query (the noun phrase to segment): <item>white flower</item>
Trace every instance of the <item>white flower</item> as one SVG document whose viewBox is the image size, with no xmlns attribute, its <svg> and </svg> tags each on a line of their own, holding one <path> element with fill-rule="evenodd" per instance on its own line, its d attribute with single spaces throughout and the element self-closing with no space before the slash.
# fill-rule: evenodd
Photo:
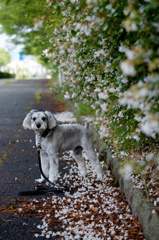
<svg viewBox="0 0 159 240">
<path fill-rule="evenodd" d="M 41 29 L 43 26 L 43 20 L 42 20 L 40 21 L 36 24 L 34 26 L 34 31 L 38 31 L 40 27 Z"/>
<path fill-rule="evenodd" d="M 109 96 L 108 96 L 107 92 L 103 91 L 105 92 L 102 92 L 98 93 L 98 97 L 101 99 L 108 99 Z"/>
<path fill-rule="evenodd" d="M 78 43 L 78 38 L 76 37 L 72 37 L 71 40 L 72 43 L 75 44 L 73 43 Z"/>
<path fill-rule="evenodd" d="M 108 104 L 104 103 L 99 106 L 102 108 L 102 112 L 105 112 L 107 109 L 107 105 Z"/>
<path fill-rule="evenodd" d="M 127 155 L 126 152 L 122 151 L 120 153 L 121 156 L 126 156 Z"/>
<path fill-rule="evenodd" d="M 94 58 L 99 57 L 101 55 L 105 55 L 106 54 L 103 49 L 102 50 L 96 51 L 94 54 Z"/>
<path fill-rule="evenodd" d="M 132 31 L 136 31 L 137 29 L 136 23 L 134 22 L 133 22 L 130 27 Z"/>
<path fill-rule="evenodd" d="M 113 88 L 109 88 L 109 92 L 113 93 L 116 92 L 116 89 L 112 87 Z"/>
<path fill-rule="evenodd" d="M 120 81 L 125 84 L 126 83 L 129 81 L 125 78 L 124 78 Z"/>
<path fill-rule="evenodd" d="M 123 61 L 120 65 L 120 67 L 124 74 L 127 75 L 134 76 L 136 72 L 133 65 L 132 65 L 127 61 Z"/>
<path fill-rule="evenodd" d="M 152 159 L 154 155 L 154 154 L 155 153 L 151 152 L 147 155 L 146 159 L 149 161 L 152 160 Z"/>
<path fill-rule="evenodd" d="M 65 99 L 70 99 L 70 96 L 68 92 L 66 92 L 66 94 L 64 96 Z"/>
<path fill-rule="evenodd" d="M 134 53 L 132 50 L 126 49 L 125 52 L 128 59 L 134 59 L 135 54 Z"/>
<path fill-rule="evenodd" d="M 102 90 L 98 87 L 93 91 L 96 92 L 100 92 Z"/>
<path fill-rule="evenodd" d="M 69 1 L 73 4 L 76 3 L 76 0 L 71 0 Z"/>
<path fill-rule="evenodd" d="M 127 49 L 123 46 L 120 46 L 119 49 L 120 52 L 125 52 L 126 50 Z"/>
<path fill-rule="evenodd" d="M 148 93 L 148 89 L 144 88 L 143 88 L 139 91 L 139 95 L 142 97 L 146 97 Z"/>
<path fill-rule="evenodd" d="M 152 119 L 154 118 L 150 116 L 146 116 L 146 117 L 142 119 L 141 126 L 141 128 L 140 126 L 142 132 L 143 132 L 147 135 L 152 137 L 155 138 L 157 132 L 158 134 L 159 132 L 159 121 L 156 120 L 158 119 Z"/>
<path fill-rule="evenodd" d="M 134 134 L 133 138 L 138 141 L 140 141 L 140 140 L 139 136 L 135 135 Z"/>
</svg>

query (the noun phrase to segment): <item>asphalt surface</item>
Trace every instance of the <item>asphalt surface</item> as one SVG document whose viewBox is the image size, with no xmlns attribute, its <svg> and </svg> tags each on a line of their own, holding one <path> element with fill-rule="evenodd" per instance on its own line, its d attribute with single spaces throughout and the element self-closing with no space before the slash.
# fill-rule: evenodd
<svg viewBox="0 0 159 240">
<path fill-rule="evenodd" d="M 23 129 L 22 124 L 24 118 L 30 109 L 45 109 L 50 110 L 52 103 L 46 101 L 38 103 L 35 98 L 35 93 L 41 91 L 47 92 L 48 90 L 46 86 L 48 80 L 23 80 L 0 86 L 0 207 L 0 239 L 30 240 L 32 239 L 36 239 L 31 231 L 34 231 L 34 225 L 37 225 L 41 221 L 34 216 L 16 216 L 9 213 L 9 209 L 13 207 L 13 202 L 15 204 L 28 198 L 44 198 L 43 194 L 32 196 L 19 196 L 19 192 L 24 191 L 33 191 L 36 184 L 35 179 L 40 177 L 40 171 L 39 173 L 37 154 L 34 139 L 34 133 L 31 131 L 27 131 Z M 1 211 L 1 207 L 6 208 L 6 213 Z M 44 197 L 49 196 L 47 192 Z"/>
</svg>

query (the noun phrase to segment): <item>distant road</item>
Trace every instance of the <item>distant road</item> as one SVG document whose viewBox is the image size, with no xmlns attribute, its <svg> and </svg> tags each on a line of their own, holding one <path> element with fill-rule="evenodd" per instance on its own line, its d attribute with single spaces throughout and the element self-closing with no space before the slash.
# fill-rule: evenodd
<svg viewBox="0 0 159 240">
<path fill-rule="evenodd" d="M 14 82 L 17 82 L 19 80 L 15 79 L 0 79 L 0 86 L 5 84 L 6 83 L 12 82 L 10 83 Z"/>
<path fill-rule="evenodd" d="M 24 79 L 26 80 L 20 79 L 21 80 L 9 78 L 7 79 L 8 78 L 4 79 L 0 79 L 0 86 L 6 84 L 15 82 L 20 81 L 27 81 L 25 80 L 29 81 L 28 80 L 34 81 L 32 80 L 38 80 L 39 81 L 43 79 L 35 79 L 37 78 L 31 79 Z"/>
</svg>

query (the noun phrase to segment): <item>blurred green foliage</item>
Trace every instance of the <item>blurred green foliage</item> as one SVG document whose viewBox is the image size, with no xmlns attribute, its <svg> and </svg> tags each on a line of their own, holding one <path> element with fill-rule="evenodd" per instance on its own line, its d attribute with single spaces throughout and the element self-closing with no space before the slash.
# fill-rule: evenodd
<svg viewBox="0 0 159 240">
<path fill-rule="evenodd" d="M 10 61 L 10 57 L 11 57 L 9 52 L 1 48 L 0 49 L 0 66 L 4 66 L 8 64 Z"/>
<path fill-rule="evenodd" d="M 15 78 L 15 74 L 11 74 L 6 72 L 0 72 L 0 79 L 9 78 Z"/>
</svg>

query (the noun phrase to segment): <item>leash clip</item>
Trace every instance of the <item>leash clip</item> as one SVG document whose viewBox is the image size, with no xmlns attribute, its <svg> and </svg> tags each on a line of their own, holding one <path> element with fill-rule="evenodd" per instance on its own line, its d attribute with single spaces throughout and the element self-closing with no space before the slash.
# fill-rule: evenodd
<svg viewBox="0 0 159 240">
<path fill-rule="evenodd" d="M 41 149 L 41 144 L 39 142 L 37 146 L 37 151 L 40 151 Z"/>
</svg>

